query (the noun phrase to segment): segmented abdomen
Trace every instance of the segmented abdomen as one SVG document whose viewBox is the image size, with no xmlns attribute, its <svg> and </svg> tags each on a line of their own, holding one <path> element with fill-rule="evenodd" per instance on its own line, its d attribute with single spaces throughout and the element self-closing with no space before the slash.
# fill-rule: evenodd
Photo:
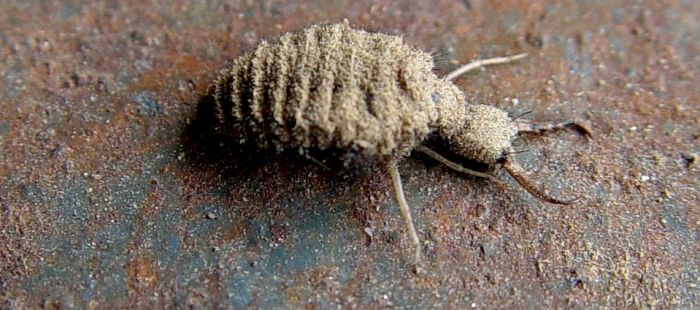
<svg viewBox="0 0 700 310">
<path fill-rule="evenodd" d="M 336 148 L 371 155 L 405 155 L 431 131 L 430 124 L 437 117 L 432 97 L 438 80 L 432 72 L 432 60 L 430 55 L 408 47 L 399 37 L 354 30 L 346 24 L 310 26 L 299 33 L 283 35 L 278 41 L 261 43 L 253 52 L 236 59 L 230 67 L 221 71 L 213 87 L 218 119 L 225 125 L 236 123 L 245 128 L 247 139 L 253 139 L 262 147 L 274 147 L 279 150 L 297 148 L 301 151 L 311 148 L 325 149 Z"/>
</svg>

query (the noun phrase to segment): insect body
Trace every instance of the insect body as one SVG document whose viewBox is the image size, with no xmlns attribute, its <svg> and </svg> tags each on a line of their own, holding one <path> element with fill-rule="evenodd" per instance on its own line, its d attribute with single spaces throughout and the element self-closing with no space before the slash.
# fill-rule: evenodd
<svg viewBox="0 0 700 310">
<path fill-rule="evenodd" d="M 462 156 L 482 163 L 503 165 L 519 184 L 536 197 L 554 203 L 569 203 L 548 197 L 526 181 L 516 164 L 508 160 L 507 154 L 512 151 L 511 142 L 519 131 L 539 131 L 566 127 L 583 128 L 571 122 L 542 126 L 515 122 L 501 109 L 484 105 L 466 103 L 463 95 L 450 80 L 463 73 L 484 65 L 509 62 L 525 56 L 521 55 L 477 61 L 461 68 L 444 78 L 434 75 L 431 55 L 406 46 L 400 37 L 352 29 L 347 23 L 315 25 L 296 33 L 287 33 L 274 42 L 263 42 L 252 52 L 237 59 L 219 74 L 210 90 L 215 100 L 218 132 L 230 133 L 234 127 L 244 129 L 241 138 L 254 141 L 262 148 L 274 148 L 278 150 L 298 149 L 302 154 L 311 149 L 336 149 L 375 157 L 386 161 L 400 208 L 416 250 L 414 259 L 419 260 L 420 246 L 404 196 L 396 162 L 414 150 L 420 151 L 458 171 L 499 181 L 491 175 L 470 170 L 448 160 L 423 144 L 429 135 L 435 134 L 449 142 L 453 151 Z"/>
</svg>

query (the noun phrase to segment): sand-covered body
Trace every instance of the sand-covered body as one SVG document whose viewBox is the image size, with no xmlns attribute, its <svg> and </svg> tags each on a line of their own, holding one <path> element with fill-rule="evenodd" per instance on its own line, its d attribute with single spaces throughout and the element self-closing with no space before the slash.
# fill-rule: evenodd
<svg viewBox="0 0 700 310">
<path fill-rule="evenodd" d="M 451 82 L 440 79 L 432 72 L 433 63 L 430 55 L 406 45 L 400 37 L 352 29 L 345 23 L 330 25 L 315 25 L 296 33 L 287 33 L 274 42 L 262 42 L 254 51 L 235 60 L 231 66 L 221 71 L 214 85 L 213 89 L 219 121 L 223 124 L 239 123 L 246 129 L 244 135 L 266 148 L 307 150 L 311 148 L 324 149 L 334 148 L 369 155 L 406 155 L 431 132 L 441 129 L 450 135 L 461 124 L 466 106 L 461 93 Z"/>
</svg>

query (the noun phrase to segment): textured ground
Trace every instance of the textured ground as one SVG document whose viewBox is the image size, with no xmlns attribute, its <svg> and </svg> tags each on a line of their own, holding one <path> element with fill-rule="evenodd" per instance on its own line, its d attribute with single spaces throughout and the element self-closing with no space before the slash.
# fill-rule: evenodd
<svg viewBox="0 0 700 310">
<path fill-rule="evenodd" d="M 334 306 L 383 308 L 388 306 L 475 308 L 612 306 L 619 307 L 695 308 L 700 304 L 700 208 L 700 87 L 700 1 L 444 1 L 339 1 L 327 2 L 240 1 L 223 4 L 208 2 L 126 1 L 0 2 L 0 246 L 0 308 L 195 306 L 321 308 Z M 540 203 L 510 181 L 506 187 L 453 173 L 419 155 L 406 159 L 400 166 L 417 227 L 424 244 L 424 273 L 415 276 L 409 263 L 411 246 L 390 190 L 389 178 L 381 167 L 369 165 L 341 171 L 328 170 L 312 161 L 285 156 L 265 156 L 215 140 L 204 129 L 207 120 L 196 113 L 203 93 L 218 69 L 262 40 L 321 21 L 339 21 L 344 18 L 367 29 L 403 35 L 408 43 L 435 53 L 439 72 L 445 72 L 472 59 L 526 52 L 531 56 L 515 64 L 489 68 L 456 80 L 470 101 L 492 104 L 516 114 L 532 110 L 527 118 L 538 120 L 576 119 L 594 132 L 589 142 L 570 132 L 523 138 L 518 147 L 531 150 L 516 156 L 537 181 L 558 197 L 582 197 L 579 203 L 565 207 Z"/>
</svg>

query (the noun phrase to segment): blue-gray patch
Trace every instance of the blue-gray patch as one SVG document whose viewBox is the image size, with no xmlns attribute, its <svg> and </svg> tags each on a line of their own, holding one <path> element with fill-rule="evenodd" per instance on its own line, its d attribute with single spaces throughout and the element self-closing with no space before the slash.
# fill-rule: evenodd
<svg viewBox="0 0 700 310">
<path fill-rule="evenodd" d="M 434 102 L 435 103 L 440 103 L 441 99 L 442 99 L 440 95 L 438 93 L 434 92 L 431 95 L 432 99 Z"/>
<path fill-rule="evenodd" d="M 4 136 L 7 134 L 11 131 L 11 127 L 10 124 L 6 123 L 0 123 L 0 137 Z"/>
<path fill-rule="evenodd" d="M 131 98 L 134 102 L 138 103 L 140 108 L 142 109 L 141 112 L 144 112 L 151 116 L 156 116 L 163 113 L 163 108 L 154 98 L 154 93 L 149 91 L 143 91 L 135 94 Z"/>
</svg>

